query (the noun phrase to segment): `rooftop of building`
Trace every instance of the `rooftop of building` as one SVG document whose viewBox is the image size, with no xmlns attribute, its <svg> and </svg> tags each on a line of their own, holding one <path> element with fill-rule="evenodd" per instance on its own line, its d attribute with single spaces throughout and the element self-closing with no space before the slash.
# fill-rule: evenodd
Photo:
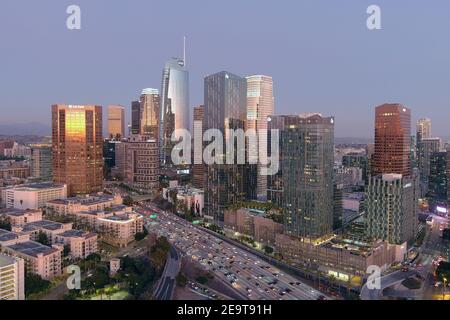
<svg viewBox="0 0 450 320">
<path fill-rule="evenodd" d="M 112 215 L 107 217 L 101 218 L 99 218 L 99 220 L 113 222 L 126 223 L 133 220 L 133 217 L 128 213 L 122 213 L 124 214 L 120 214 Z M 134 216 L 136 216 L 135 214 Z M 138 216 L 140 216 L 139 214 Z"/>
<path fill-rule="evenodd" d="M 9 249 L 25 255 L 36 257 L 40 254 L 47 255 L 51 254 L 57 251 L 55 248 L 50 247 L 46 246 L 34 241 L 26 241 L 28 242 L 24 242 L 13 245 L 7 246 Z"/>
<path fill-rule="evenodd" d="M 8 266 L 13 264 L 17 261 L 16 260 L 14 257 L 12 257 L 6 255 L 0 254 L 0 268 Z"/>
<path fill-rule="evenodd" d="M 85 211 L 81 211 L 80 214 L 83 214 L 95 216 L 107 214 L 115 214 L 128 212 L 130 212 L 125 210 L 128 208 L 130 208 L 131 211 L 131 207 L 128 207 L 124 205 L 115 205 L 110 207 L 109 207 L 105 210 Z"/>
<path fill-rule="evenodd" d="M 66 205 L 70 204 L 74 204 L 78 203 L 84 205 L 90 205 L 99 204 L 110 201 L 114 200 L 115 196 L 114 195 L 104 194 L 97 194 L 95 195 L 90 195 L 83 197 L 72 197 L 65 199 L 60 199 L 52 200 L 48 201 L 48 203 L 57 204 L 62 204 Z"/>
<path fill-rule="evenodd" d="M 23 216 L 28 213 L 42 212 L 39 210 L 34 210 L 28 209 L 26 210 L 22 209 L 10 208 L 6 208 L 4 209 L 0 209 L 0 215 L 14 216 L 15 217 Z"/>
<path fill-rule="evenodd" d="M 24 225 L 23 228 L 23 232 L 27 232 L 34 231 L 41 229 L 49 230 L 51 231 L 58 230 L 63 228 L 64 224 L 57 222 L 45 220 L 41 220 L 39 221 L 31 222 Z"/>
<path fill-rule="evenodd" d="M 89 238 L 96 235 L 94 234 L 96 233 L 90 233 L 79 230 L 75 230 L 71 229 L 73 230 L 68 230 L 58 235 L 59 236 L 65 237 L 68 238 Z"/>
<path fill-rule="evenodd" d="M 12 189 L 20 191 L 35 191 L 49 189 L 60 189 L 66 187 L 65 185 L 60 184 L 56 184 L 49 182 L 43 182 L 41 183 L 36 183 L 23 185 L 19 185 L 12 188 Z"/>
<path fill-rule="evenodd" d="M 8 241 L 13 240 L 18 238 L 18 235 L 15 233 L 2 229 L 0 229 L 0 242 Z"/>
</svg>

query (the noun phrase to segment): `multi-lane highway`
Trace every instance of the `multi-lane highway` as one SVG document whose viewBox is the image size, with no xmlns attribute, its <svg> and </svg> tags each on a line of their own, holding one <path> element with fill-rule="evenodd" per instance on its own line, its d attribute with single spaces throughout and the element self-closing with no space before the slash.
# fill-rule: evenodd
<svg viewBox="0 0 450 320">
<path fill-rule="evenodd" d="M 175 286 L 176 276 L 178 275 L 180 268 L 180 255 L 174 247 L 171 247 L 169 252 L 168 257 L 163 274 L 156 288 L 154 295 L 156 299 L 161 300 L 170 300 L 172 299 Z"/>
<path fill-rule="evenodd" d="M 171 213 L 161 211 L 153 205 L 147 204 L 143 209 L 149 231 L 156 232 L 159 236 L 164 236 L 185 255 L 192 260 L 197 262 L 214 275 L 236 291 L 242 299 L 261 300 L 287 299 L 292 300 L 306 300 L 329 299 L 320 292 L 308 286 L 289 275 L 282 272 L 275 267 L 263 261 L 256 256 L 240 248 L 231 245 L 184 220 Z M 159 214 L 157 219 L 151 219 L 149 216 L 155 213 Z"/>
</svg>

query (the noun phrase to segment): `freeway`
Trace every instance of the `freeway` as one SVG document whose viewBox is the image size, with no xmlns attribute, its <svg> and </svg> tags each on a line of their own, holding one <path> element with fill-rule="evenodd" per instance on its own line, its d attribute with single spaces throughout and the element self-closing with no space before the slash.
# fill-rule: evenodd
<svg viewBox="0 0 450 320">
<path fill-rule="evenodd" d="M 329 299 L 320 292 L 301 282 L 289 275 L 282 273 L 279 269 L 246 250 L 232 245 L 213 235 L 208 233 L 171 213 L 162 211 L 148 203 L 143 209 L 149 231 L 155 232 L 160 236 L 164 236 L 186 256 L 199 264 L 206 270 L 214 274 L 219 279 L 231 287 L 243 298 L 254 300 L 306 300 Z M 159 215 L 156 222 L 148 217 L 155 212 Z"/>
<path fill-rule="evenodd" d="M 179 272 L 180 268 L 180 255 L 174 247 L 171 247 L 168 256 L 163 274 L 156 288 L 154 295 L 156 299 L 161 300 L 170 300 L 172 299 L 175 286 L 175 279 Z"/>
</svg>

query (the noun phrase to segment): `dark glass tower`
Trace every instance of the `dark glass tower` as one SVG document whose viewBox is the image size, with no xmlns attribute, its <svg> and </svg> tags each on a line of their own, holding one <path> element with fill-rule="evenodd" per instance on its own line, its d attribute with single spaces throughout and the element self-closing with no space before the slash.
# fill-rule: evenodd
<svg viewBox="0 0 450 320">
<path fill-rule="evenodd" d="M 206 77 L 204 81 L 204 101 L 205 105 L 204 116 L 204 130 L 212 129 L 216 129 L 220 130 L 226 140 L 225 133 L 225 129 L 240 129 L 244 130 L 247 110 L 247 83 L 246 79 L 224 71 Z M 234 164 L 220 164 L 208 165 L 206 170 L 207 174 L 205 186 L 205 211 L 208 216 L 213 217 L 216 222 L 222 222 L 224 211 L 227 207 L 244 200 L 249 192 L 248 176 L 246 176 L 246 164 L 236 164 L 235 160 Z M 236 159 L 236 153 L 233 157 Z M 223 141 L 225 147 L 226 142 Z"/>
<path fill-rule="evenodd" d="M 283 184 L 282 204 L 284 213 L 285 232 L 290 235 L 313 241 L 317 239 L 331 234 L 333 227 L 334 199 L 333 178 L 334 144 L 334 117 L 323 117 L 317 113 L 312 115 L 301 116 L 296 119 L 296 123 L 291 123 L 287 125 L 281 135 L 281 141 Z"/>
</svg>

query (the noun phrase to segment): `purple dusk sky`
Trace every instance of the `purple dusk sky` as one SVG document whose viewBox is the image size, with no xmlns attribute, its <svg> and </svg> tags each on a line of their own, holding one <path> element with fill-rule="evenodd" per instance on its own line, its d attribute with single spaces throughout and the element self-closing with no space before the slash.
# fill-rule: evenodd
<svg viewBox="0 0 450 320">
<path fill-rule="evenodd" d="M 54 103 L 89 104 L 123 104 L 129 109 L 130 101 L 137 99 L 142 88 L 151 87 L 160 88 L 162 68 L 167 58 L 182 55 L 182 37 L 187 35 L 187 60 L 191 81 L 191 106 L 203 103 L 203 76 L 224 70 L 240 75 L 263 74 L 274 76 L 276 114 L 297 114 L 305 112 L 319 112 L 336 117 L 336 136 L 373 137 L 374 107 L 385 102 L 400 102 L 412 109 L 414 121 L 420 117 L 430 117 L 433 122 L 433 135 L 450 136 L 450 2 L 405 0 L 387 1 L 345 0 L 338 1 L 322 0 L 220 0 L 162 0 L 158 1 L 58 0 L 2 0 L 0 6 L 0 124 L 35 122 L 50 125 L 50 105 Z M 66 8 L 72 4 L 80 5 L 82 12 L 82 30 L 72 32 L 66 28 Z M 370 31 L 366 28 L 367 7 L 372 4 L 380 5 L 382 12 L 382 30 Z"/>
</svg>

